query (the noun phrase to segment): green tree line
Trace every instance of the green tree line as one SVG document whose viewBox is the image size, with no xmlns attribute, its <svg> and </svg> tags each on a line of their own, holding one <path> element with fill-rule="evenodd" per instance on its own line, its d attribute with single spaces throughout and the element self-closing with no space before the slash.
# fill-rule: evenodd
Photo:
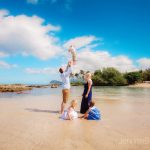
<svg viewBox="0 0 150 150">
<path fill-rule="evenodd" d="M 96 86 L 121 86 L 133 84 L 139 83 L 145 81 L 150 81 L 150 68 L 143 71 L 142 70 L 130 72 L 122 73 L 116 69 L 112 67 L 107 67 L 109 68 L 104 68 L 101 70 L 96 70 L 92 75 L 93 85 Z M 82 70 L 81 69 L 80 73 L 76 73 L 75 75 L 74 82 L 72 79 L 72 85 L 79 85 L 83 84 L 83 79 L 84 75 L 86 72 Z"/>
</svg>

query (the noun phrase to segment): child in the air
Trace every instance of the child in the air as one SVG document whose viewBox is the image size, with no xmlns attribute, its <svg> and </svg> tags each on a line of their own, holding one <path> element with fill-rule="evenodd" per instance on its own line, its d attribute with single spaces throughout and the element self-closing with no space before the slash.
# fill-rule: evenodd
<svg viewBox="0 0 150 150">
<path fill-rule="evenodd" d="M 71 59 L 68 61 L 72 61 L 73 65 L 76 65 L 76 60 L 77 62 L 76 57 L 76 49 L 71 45 L 68 50 L 68 51 L 71 55 Z"/>
</svg>

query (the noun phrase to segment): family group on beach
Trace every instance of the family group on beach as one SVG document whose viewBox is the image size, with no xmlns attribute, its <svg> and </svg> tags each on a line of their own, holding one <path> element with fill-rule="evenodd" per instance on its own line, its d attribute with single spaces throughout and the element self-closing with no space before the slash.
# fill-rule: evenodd
<svg viewBox="0 0 150 150">
<path fill-rule="evenodd" d="M 68 51 L 71 55 L 70 59 L 68 60 L 68 64 L 65 70 L 62 66 L 59 70 L 60 74 L 60 75 L 62 82 L 62 100 L 63 98 L 61 105 L 61 109 L 60 114 L 61 112 L 61 118 L 65 120 L 72 120 L 77 118 L 83 118 L 89 120 L 100 120 L 101 118 L 100 112 L 95 106 L 95 102 L 96 101 L 92 100 L 92 84 L 91 73 L 89 72 L 84 75 L 85 84 L 84 85 L 84 90 L 82 96 L 82 100 L 81 104 L 80 113 L 84 115 L 80 117 L 78 117 L 77 111 L 76 113 L 75 108 L 77 104 L 77 101 L 72 99 L 70 107 L 67 109 L 66 110 L 66 105 L 69 99 L 71 85 L 70 87 L 70 76 L 73 72 L 72 66 L 75 65 L 76 65 L 76 51 L 74 47 L 72 46 L 70 46 L 68 50 Z"/>
</svg>

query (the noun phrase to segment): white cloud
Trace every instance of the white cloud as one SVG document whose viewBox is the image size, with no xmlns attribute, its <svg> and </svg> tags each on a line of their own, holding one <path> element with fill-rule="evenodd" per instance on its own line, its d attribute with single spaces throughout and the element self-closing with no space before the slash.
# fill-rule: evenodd
<svg viewBox="0 0 150 150">
<path fill-rule="evenodd" d="M 88 36 L 87 35 L 83 36 L 75 37 L 71 39 L 68 39 L 70 40 L 64 42 L 62 46 L 63 48 L 62 58 L 63 64 L 67 62 L 65 60 L 69 61 L 65 58 L 69 57 L 70 57 L 70 56 L 67 51 L 70 46 L 73 45 L 77 51 L 77 55 L 78 53 L 78 51 L 82 48 L 86 48 L 84 47 L 89 48 L 93 48 L 98 46 L 99 45 L 98 41 L 100 42 L 101 40 L 97 40 L 99 39 L 92 35 Z M 96 42 L 98 43 L 95 43 Z"/>
<path fill-rule="evenodd" d="M 150 58 L 142 58 L 136 61 L 140 64 L 139 65 L 140 69 L 146 69 L 150 68 Z"/>
<path fill-rule="evenodd" d="M 134 70 L 136 70 L 136 68 L 134 64 L 133 65 L 133 61 L 126 56 L 122 55 L 116 56 L 115 57 L 110 54 L 109 52 L 105 51 L 99 51 L 101 50 L 94 51 L 90 49 L 86 48 L 84 48 L 78 53 L 77 64 L 75 67 L 75 70 L 78 71 L 82 69 L 85 70 L 92 71 L 92 72 L 98 69 L 101 69 L 107 67 L 114 67 L 120 71 L 123 72 Z"/>
<path fill-rule="evenodd" d="M 28 55 L 32 55 L 41 59 L 45 60 L 49 58 L 53 57 L 60 53 L 62 50 L 60 46 L 58 46 L 58 38 L 54 35 L 55 31 L 61 30 L 59 26 L 54 26 L 50 24 L 45 25 L 45 20 L 37 16 L 31 16 L 31 17 L 24 15 L 20 15 L 16 16 L 8 15 L 8 11 L 3 9 L 0 13 L 0 52 L 2 53 L 6 53 L 10 55 L 14 55 L 19 54 L 27 56 Z"/>
<path fill-rule="evenodd" d="M 10 69 L 11 68 L 17 67 L 17 65 L 13 64 L 9 64 L 3 61 L 0 61 L 0 68 Z"/>
<path fill-rule="evenodd" d="M 137 67 L 135 66 L 133 61 L 126 56 L 122 55 L 115 56 L 115 57 L 111 55 L 108 51 L 103 51 L 97 50 L 99 51 L 94 51 L 90 49 L 86 48 L 82 49 L 78 53 L 77 63 L 74 67 L 73 65 L 74 74 L 76 72 L 79 72 L 82 68 L 82 70 L 89 71 L 93 72 L 98 69 L 102 69 L 108 67 L 114 67 L 120 71 L 122 72 L 131 71 L 137 70 Z M 49 67 L 45 68 L 26 68 L 26 72 L 30 74 L 52 74 L 57 76 L 58 78 L 58 69 L 60 68 L 52 68 Z M 66 65 L 62 66 L 65 67 L 65 66 Z"/>
<path fill-rule="evenodd" d="M 98 40 L 96 37 L 91 35 L 92 36 L 83 36 L 74 38 L 67 41 L 63 46 L 65 48 L 67 48 L 71 45 L 75 46 L 77 49 L 80 48 L 87 46 L 93 42 Z"/>
<path fill-rule="evenodd" d="M 150 67 L 150 58 L 142 58 L 137 61 L 139 65 L 135 66 L 135 62 L 124 55 L 112 56 L 108 51 L 96 50 L 96 51 L 92 49 L 98 45 L 96 44 L 102 43 L 104 39 L 99 39 L 93 35 L 87 36 L 82 36 L 70 39 L 61 45 L 59 39 L 55 36 L 55 32 L 60 30 L 60 27 L 49 24 L 45 24 L 45 21 L 41 18 L 37 16 L 32 16 L 20 15 L 14 16 L 9 14 L 8 10 L 0 10 L 0 57 L 12 56 L 15 55 L 24 55 L 26 56 L 31 55 L 39 58 L 45 60 L 51 58 L 55 56 L 61 56 L 60 59 L 64 57 L 66 58 L 67 51 L 63 50 L 71 46 L 69 45 L 74 45 L 77 49 L 81 49 L 77 53 L 77 64 L 74 69 L 79 71 L 81 69 L 92 71 L 106 67 L 114 67 L 121 71 L 121 72 L 130 71 L 136 70 L 137 68 L 144 69 Z M 26 68 L 26 72 L 32 74 L 58 74 L 58 69 L 46 67 L 44 68 Z M 0 68 L 8 68 L 15 67 L 15 65 L 9 64 L 3 61 L 0 61 Z"/>
<path fill-rule="evenodd" d="M 0 58 L 3 57 L 9 56 L 5 53 L 0 51 Z"/>
<path fill-rule="evenodd" d="M 57 68 L 53 68 L 47 67 L 45 68 L 26 68 L 25 71 L 30 74 L 57 74 L 58 73 L 58 69 Z"/>
<path fill-rule="evenodd" d="M 9 11 L 4 9 L 1 9 L 0 12 L 0 19 L 3 17 L 8 15 L 9 13 Z"/>
</svg>

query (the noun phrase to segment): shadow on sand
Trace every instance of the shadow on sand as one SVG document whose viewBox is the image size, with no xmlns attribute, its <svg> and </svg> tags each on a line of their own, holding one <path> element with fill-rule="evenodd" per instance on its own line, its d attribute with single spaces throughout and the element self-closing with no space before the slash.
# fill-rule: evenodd
<svg viewBox="0 0 150 150">
<path fill-rule="evenodd" d="M 59 111 L 51 110 L 45 110 L 33 108 L 28 108 L 24 109 L 27 110 L 31 112 L 39 112 L 48 113 L 52 113 L 56 114 L 60 112 Z"/>
<path fill-rule="evenodd" d="M 25 110 L 32 112 L 39 112 L 50 113 L 59 114 L 59 111 L 53 110 L 45 110 L 33 108 L 26 108 Z M 80 111 L 75 111 L 78 113 L 80 113 Z"/>
</svg>

